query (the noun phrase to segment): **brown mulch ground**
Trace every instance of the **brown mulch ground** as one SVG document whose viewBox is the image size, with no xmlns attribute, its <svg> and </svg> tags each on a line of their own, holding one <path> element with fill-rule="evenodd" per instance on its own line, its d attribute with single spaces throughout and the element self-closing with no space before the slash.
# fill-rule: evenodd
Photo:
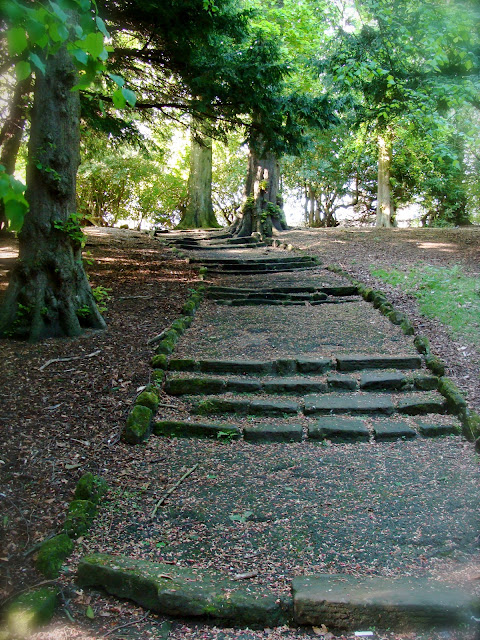
<svg viewBox="0 0 480 640">
<path fill-rule="evenodd" d="M 89 248 L 96 262 L 89 269 L 92 284 L 112 289 L 106 317 L 109 329 L 106 333 L 91 333 L 74 340 L 50 340 L 34 345 L 2 340 L 0 439 L 1 510 L 0 533 L 0 601 L 43 580 L 34 570 L 31 551 L 36 543 L 59 530 L 76 482 L 85 471 L 103 474 L 115 487 L 133 481 L 135 486 L 143 479 L 139 452 L 119 443 L 119 434 L 137 389 L 149 382 L 151 349 L 146 342 L 178 316 L 189 289 L 196 281 L 196 274 L 186 263 L 160 247 L 158 242 L 140 233 L 93 228 L 89 233 Z M 388 266 L 399 261 L 408 266 L 423 260 L 438 265 L 461 264 L 469 274 L 478 274 L 480 230 L 347 231 L 336 229 L 310 232 L 292 231 L 285 234 L 285 241 L 309 248 L 326 262 L 339 264 L 359 279 L 387 290 L 394 305 L 407 311 L 421 333 L 428 335 L 435 352 L 449 362 L 449 373 L 468 394 L 473 407 L 480 408 L 478 377 L 479 351 L 471 345 L 468 358 L 441 326 L 420 316 L 415 301 L 374 280 L 368 272 L 368 265 Z M 163 638 L 169 629 L 161 626 L 156 616 L 147 616 L 135 606 L 102 596 L 73 591 L 66 575 L 63 595 L 76 621 L 70 623 L 62 612 L 53 631 L 37 635 L 41 638 L 150 637 Z M 304 638 L 314 634 L 286 629 L 267 632 L 248 632 L 177 623 L 168 637 L 221 639 Z M 6 271 L 15 253 L 11 241 L 0 244 L 0 286 L 5 284 Z M 169 485 L 168 463 L 165 470 L 158 472 L 156 492 Z M 90 623 L 82 614 L 89 603 L 95 604 L 96 618 Z M 155 456 L 169 457 L 168 446 L 156 444 Z M 82 357 L 74 360 L 55 362 L 40 370 L 49 360 Z"/>
</svg>

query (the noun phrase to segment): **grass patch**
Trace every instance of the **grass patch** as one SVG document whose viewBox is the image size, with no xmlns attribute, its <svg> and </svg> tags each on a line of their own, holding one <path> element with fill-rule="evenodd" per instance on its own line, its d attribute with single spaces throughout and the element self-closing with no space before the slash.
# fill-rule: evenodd
<svg viewBox="0 0 480 640">
<path fill-rule="evenodd" d="M 437 319 L 447 326 L 453 334 L 466 339 L 477 345 L 480 340 L 480 283 L 478 278 L 467 277 L 463 274 L 460 266 L 456 265 L 452 267 L 435 267 L 427 265 L 420 265 L 407 272 L 394 268 L 388 270 L 371 268 L 372 275 L 393 286 L 400 287 L 405 292 L 414 296 L 419 302 L 421 313 L 428 317 Z"/>
</svg>

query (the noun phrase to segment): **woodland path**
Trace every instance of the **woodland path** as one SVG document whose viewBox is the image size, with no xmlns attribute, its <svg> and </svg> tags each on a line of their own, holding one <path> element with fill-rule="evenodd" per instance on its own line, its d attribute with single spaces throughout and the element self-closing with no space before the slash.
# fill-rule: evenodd
<svg viewBox="0 0 480 640">
<path fill-rule="evenodd" d="M 460 436 L 458 418 L 447 414 L 444 402 L 411 339 L 359 296 L 349 282 L 303 255 L 260 246 L 225 245 L 225 240 L 179 233 L 177 243 L 196 264 L 208 266 L 208 295 L 172 355 L 164 386 L 172 401 L 160 407 L 154 432 L 168 437 L 150 438 L 143 457 L 133 456 L 129 474 L 142 480 L 107 507 L 84 544 L 84 551 L 116 554 L 191 569 L 195 574 L 213 570 L 231 579 L 246 580 L 251 589 L 266 589 L 279 598 L 289 598 L 292 577 L 316 574 L 341 574 L 345 577 L 427 578 L 471 588 L 471 568 L 476 561 L 478 522 L 472 515 L 478 502 L 478 473 L 473 447 Z M 152 490 L 161 480 L 169 487 L 193 466 L 195 470 L 151 518 Z M 181 632 L 171 631 L 170 638 L 182 638 Z M 475 632 L 469 629 L 464 637 L 473 639 Z M 199 243 L 181 241 L 198 237 Z"/>
</svg>

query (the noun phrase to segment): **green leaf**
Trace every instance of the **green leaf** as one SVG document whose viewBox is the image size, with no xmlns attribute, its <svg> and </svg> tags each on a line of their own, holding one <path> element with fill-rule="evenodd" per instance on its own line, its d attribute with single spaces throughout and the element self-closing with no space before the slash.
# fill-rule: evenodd
<svg viewBox="0 0 480 640">
<path fill-rule="evenodd" d="M 82 42 L 81 47 L 94 58 L 98 58 L 102 53 L 104 49 L 103 40 L 103 35 L 100 33 L 89 33 L 86 38 Z"/>
<path fill-rule="evenodd" d="M 125 80 L 120 76 L 113 74 L 109 74 L 110 79 L 117 84 L 118 87 L 123 87 L 125 83 Z"/>
<path fill-rule="evenodd" d="M 17 232 L 21 229 L 23 224 L 24 218 L 28 208 L 24 202 L 14 199 L 12 199 L 5 202 L 5 213 L 6 217 L 9 222 L 9 226 L 10 230 Z"/>
<path fill-rule="evenodd" d="M 114 106 L 118 109 L 122 109 L 126 106 L 126 102 L 127 102 L 125 97 L 123 94 L 123 90 L 119 88 L 112 94 L 112 98 Z"/>
<path fill-rule="evenodd" d="M 101 33 L 106 37 L 109 39 L 110 35 L 103 20 L 98 16 L 96 16 L 95 20 L 98 28 Z"/>
<path fill-rule="evenodd" d="M 94 611 L 90 605 L 88 605 L 85 613 L 86 617 L 90 619 L 94 619 L 95 617 Z"/>
<path fill-rule="evenodd" d="M 25 80 L 30 75 L 31 71 L 31 66 L 29 62 L 25 61 L 21 61 L 16 64 L 15 69 L 16 78 L 18 82 Z"/>
<path fill-rule="evenodd" d="M 121 91 L 127 103 L 132 107 L 134 107 L 136 102 L 136 97 L 135 93 L 131 90 L 122 87 Z"/>
<path fill-rule="evenodd" d="M 29 38 L 31 44 L 39 44 L 41 47 L 40 42 L 46 37 L 46 26 L 42 23 L 37 20 L 28 20 L 26 27 Z"/>
<path fill-rule="evenodd" d="M 66 13 L 60 8 L 60 6 L 51 0 L 50 1 L 49 3 L 52 8 L 54 13 L 59 19 L 62 23 L 66 23 L 68 19 L 68 17 Z"/>
<path fill-rule="evenodd" d="M 81 49 L 75 48 L 71 49 L 71 53 L 75 59 L 83 65 L 87 65 L 88 61 L 88 56 L 86 52 Z"/>
<path fill-rule="evenodd" d="M 24 29 L 20 27 L 16 27 L 18 28 L 13 28 L 7 31 L 7 36 L 8 50 L 10 55 L 13 56 L 17 55 L 23 52 L 27 48 L 28 43 Z"/>
<path fill-rule="evenodd" d="M 45 74 L 46 69 L 44 64 L 37 54 L 33 53 L 29 53 L 29 58 L 32 64 L 43 74 Z"/>
</svg>

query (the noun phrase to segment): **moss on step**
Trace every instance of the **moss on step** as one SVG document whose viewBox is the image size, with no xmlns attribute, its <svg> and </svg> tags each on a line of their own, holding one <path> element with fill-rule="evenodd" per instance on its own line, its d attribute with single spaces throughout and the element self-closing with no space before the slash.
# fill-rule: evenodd
<svg viewBox="0 0 480 640">
<path fill-rule="evenodd" d="M 149 437 L 151 430 L 151 424 L 153 413 L 150 408 L 140 405 L 135 405 L 129 414 L 121 437 L 123 441 L 129 444 L 139 444 Z"/>
<path fill-rule="evenodd" d="M 21 638 L 27 638 L 40 626 L 48 623 L 53 616 L 57 602 L 57 589 L 50 587 L 45 587 L 18 596 L 8 607 L 5 613 L 6 627 L 10 637 Z"/>
<path fill-rule="evenodd" d="M 57 577 L 64 562 L 74 550 L 74 543 L 65 532 L 47 540 L 42 543 L 35 559 L 35 567 L 42 575 L 49 579 L 53 579 Z"/>
<path fill-rule="evenodd" d="M 97 506 L 92 502 L 88 500 L 73 500 L 69 506 L 64 526 L 65 533 L 71 538 L 76 539 L 82 535 L 86 534 L 92 523 L 97 511 Z"/>
<path fill-rule="evenodd" d="M 98 504 L 108 491 L 108 483 L 101 477 L 88 472 L 81 477 L 78 482 L 75 491 L 74 498 L 78 500 L 89 500 L 95 504 Z"/>
</svg>

